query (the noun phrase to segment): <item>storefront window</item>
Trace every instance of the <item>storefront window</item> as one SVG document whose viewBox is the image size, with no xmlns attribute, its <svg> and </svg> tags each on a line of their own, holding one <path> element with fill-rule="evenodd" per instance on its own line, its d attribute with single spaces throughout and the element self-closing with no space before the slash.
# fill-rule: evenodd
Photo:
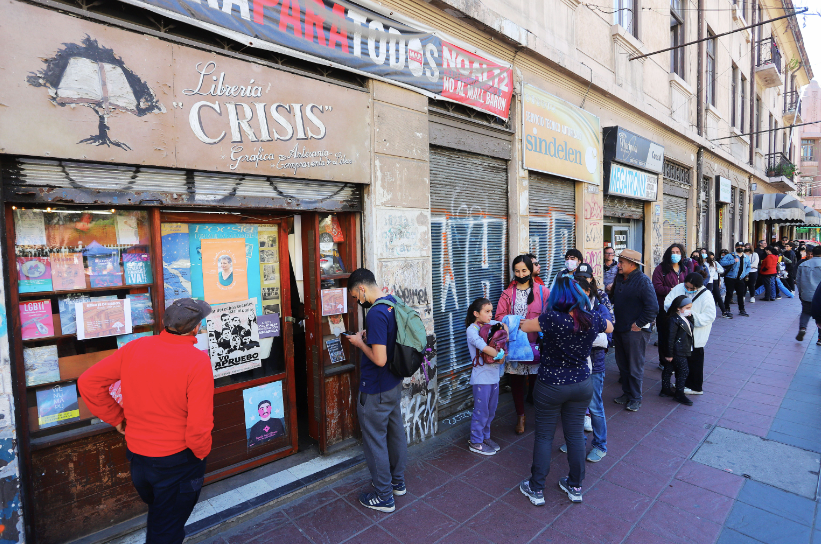
<svg viewBox="0 0 821 544">
<path fill-rule="evenodd" d="M 30 426 L 34 438 L 96 422 L 77 393 L 76 381 L 82 372 L 134 338 L 153 334 L 155 322 L 150 232 L 147 212 L 109 209 L 68 210 L 59 208 L 31 209 L 14 209 L 16 279 Z M 117 398 L 116 388 L 111 393 Z"/>
</svg>

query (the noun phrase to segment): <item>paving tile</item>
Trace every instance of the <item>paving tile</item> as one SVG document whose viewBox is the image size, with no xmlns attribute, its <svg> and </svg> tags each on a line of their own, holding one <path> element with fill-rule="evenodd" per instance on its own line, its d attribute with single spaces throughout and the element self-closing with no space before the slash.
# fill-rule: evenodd
<svg viewBox="0 0 821 544">
<path fill-rule="evenodd" d="M 465 524 L 465 526 L 493 542 L 516 544 L 528 542 L 545 527 L 537 520 L 520 515 L 520 509 L 515 508 L 503 502 L 495 502 Z M 512 524 L 511 520 L 516 520 Z"/>
<path fill-rule="evenodd" d="M 669 544 L 669 540 L 662 536 L 650 532 L 638 527 L 636 527 L 630 534 L 624 542 L 626 544 Z"/>
<path fill-rule="evenodd" d="M 771 430 L 777 432 L 807 439 L 821 444 L 821 428 L 807 426 L 802 424 L 796 423 L 782 419 L 778 419 L 772 422 Z"/>
<path fill-rule="evenodd" d="M 781 406 L 798 410 L 807 408 L 821 411 L 821 394 L 814 394 L 791 391 L 787 391 L 783 398 L 785 403 Z M 791 407 L 787 401 L 796 402 L 803 406 L 800 407 Z M 813 405 L 810 407 L 803 407 L 804 404 L 808 404 Z"/>
<path fill-rule="evenodd" d="M 456 476 L 471 468 L 484 459 L 477 454 L 470 452 L 465 444 L 461 446 L 450 446 L 437 450 L 426 457 L 426 462 L 433 466 L 442 470 L 451 475 Z"/>
<path fill-rule="evenodd" d="M 379 525 L 396 538 L 406 544 L 415 544 L 421 542 L 433 542 L 449 533 L 458 526 L 454 520 L 420 500 L 418 500 L 399 511 L 386 517 Z"/>
<path fill-rule="evenodd" d="M 439 544 L 495 544 L 475 532 L 463 527 L 459 527 L 449 534 L 446 535 L 436 542 Z M 374 542 L 365 544 L 378 544 Z"/>
<path fill-rule="evenodd" d="M 751 383 L 747 383 L 742 389 L 747 391 L 754 392 L 758 392 L 770 395 L 779 396 L 783 396 L 787 393 L 788 387 L 777 387 L 770 384 Z"/>
<path fill-rule="evenodd" d="M 753 391 L 741 390 L 735 399 L 743 399 L 763 404 L 765 404 L 777 407 L 781 406 L 784 397 L 777 395 L 770 395 Z"/>
<path fill-rule="evenodd" d="M 336 544 L 360 532 L 372 524 L 361 511 L 364 507 L 355 507 L 339 498 L 295 520 L 294 524 L 306 534 L 315 544 Z"/>
<path fill-rule="evenodd" d="M 369 528 L 345 541 L 345 544 L 398 544 L 401 542 L 395 538 L 382 528 L 377 525 L 374 525 Z"/>
<path fill-rule="evenodd" d="M 293 527 L 291 522 L 284 513 L 278 511 L 274 511 L 263 514 L 252 519 L 248 522 L 241 524 L 222 534 L 225 544 L 245 544 L 259 537 L 273 532 L 282 527 L 288 526 Z"/>
<path fill-rule="evenodd" d="M 561 494 L 557 486 L 555 488 L 551 486 L 549 489 L 545 489 L 545 505 L 538 507 L 531 504 L 528 499 L 522 494 L 518 488 L 512 490 L 500 499 L 500 501 L 511 506 L 528 517 L 536 520 L 544 526 L 551 524 L 560 515 L 569 508 L 573 506 L 567 498 L 566 494 Z"/>
<path fill-rule="evenodd" d="M 770 430 L 766 437 L 767 439 L 798 447 L 810 451 L 821 453 L 821 445 L 818 441 L 807 439 L 802 437 L 798 437 Z"/>
<path fill-rule="evenodd" d="M 667 479 L 661 478 L 657 474 L 649 472 L 637 467 L 622 461 L 620 462 L 604 475 L 603 479 L 610 482 L 645 495 L 652 498 L 656 497 L 667 485 Z"/>
<path fill-rule="evenodd" d="M 672 455 L 668 452 L 649 446 L 640 444 L 631 450 L 624 458 L 623 462 L 633 465 L 647 471 L 656 473 L 660 476 L 670 478 L 675 474 L 684 462 L 685 458 Z"/>
<path fill-rule="evenodd" d="M 815 515 L 816 505 L 815 501 L 788 492 L 753 480 L 748 480 L 737 497 L 737 500 L 801 524 L 812 527 Z"/>
<path fill-rule="evenodd" d="M 733 506 L 733 499 L 686 482 L 674 479 L 661 495 L 659 500 L 705 519 L 722 524 Z"/>
<path fill-rule="evenodd" d="M 289 518 L 296 519 L 340 497 L 333 489 L 326 489 L 309 494 L 302 498 L 285 505 L 282 510 Z"/>
<path fill-rule="evenodd" d="M 702 440 L 703 436 L 675 436 L 668 433 L 663 428 L 650 433 L 638 444 L 650 446 L 669 452 L 674 455 L 685 458 L 689 456 Z M 707 431 L 705 429 L 705 437 Z"/>
<path fill-rule="evenodd" d="M 562 514 L 553 524 L 553 528 L 568 535 L 572 535 L 584 542 L 595 542 L 601 544 L 620 543 L 632 528 L 632 524 L 622 519 L 609 515 L 586 504 L 574 505 Z"/>
<path fill-rule="evenodd" d="M 579 544 L 579 540 L 557 530 L 552 527 L 550 527 L 539 534 L 533 541 L 540 544 Z"/>
<path fill-rule="evenodd" d="M 714 542 L 721 529 L 721 525 L 699 517 L 693 514 L 674 507 L 664 502 L 655 502 L 639 523 L 640 528 L 667 538 L 670 542 L 684 542 L 691 543 Z"/>
<path fill-rule="evenodd" d="M 721 419 L 717 422 L 717 426 L 761 437 L 766 437 L 770 430 L 770 426 L 760 426 L 744 422 L 742 422 L 726 419 Z"/>
<path fill-rule="evenodd" d="M 488 458 L 488 462 L 505 467 L 521 467 L 525 472 L 532 463 L 533 452 L 532 448 L 528 449 L 515 444 L 507 448 L 503 449 L 495 455 Z M 554 440 L 554 444 L 558 447 L 558 443 Z"/>
<path fill-rule="evenodd" d="M 501 497 L 517 486 L 522 479 L 528 475 L 525 471 L 521 470 L 517 473 L 504 466 L 492 463 L 482 463 L 469 470 L 458 479 L 463 484 L 468 484 L 496 498 Z"/>
<path fill-rule="evenodd" d="M 761 541 L 749 537 L 731 529 L 724 528 L 716 544 L 761 544 Z"/>
<path fill-rule="evenodd" d="M 422 497 L 431 490 L 444 484 L 453 478 L 452 475 L 429 464 L 423 461 L 413 461 L 408 463 L 405 473 L 406 486 L 409 492 L 418 497 Z"/>
<path fill-rule="evenodd" d="M 461 523 L 466 521 L 488 506 L 494 500 L 491 496 L 476 488 L 465 484 L 460 480 L 452 480 L 452 481 L 428 493 L 424 499 L 424 503 L 434 508 Z M 477 481 L 476 485 L 481 485 L 482 481 Z"/>
<path fill-rule="evenodd" d="M 676 479 L 701 487 L 720 494 L 730 498 L 736 497 L 746 481 L 746 479 L 741 476 L 714 468 L 688 459 L 676 475 Z"/>
<path fill-rule="evenodd" d="M 749 413 L 753 413 L 771 417 L 775 416 L 778 410 L 778 407 L 772 405 L 760 403 L 759 401 L 742 398 L 735 398 L 727 407 Z M 723 417 L 727 417 L 726 413 Z"/>
<path fill-rule="evenodd" d="M 726 527 L 769 544 L 806 544 L 810 543 L 811 528 L 739 501 L 738 500 L 725 523 Z"/>
<path fill-rule="evenodd" d="M 630 522 L 636 522 L 650 505 L 652 501 L 649 497 L 639 493 L 614 484 L 606 480 L 601 480 L 593 488 L 586 491 L 583 496 L 585 503 L 597 509 Z"/>
</svg>

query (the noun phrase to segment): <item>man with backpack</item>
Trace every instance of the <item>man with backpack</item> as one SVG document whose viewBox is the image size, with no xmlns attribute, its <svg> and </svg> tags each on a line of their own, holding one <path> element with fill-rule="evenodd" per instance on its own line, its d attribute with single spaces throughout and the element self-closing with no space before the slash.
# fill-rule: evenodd
<svg viewBox="0 0 821 544">
<path fill-rule="evenodd" d="M 359 502 L 365 507 L 384 512 L 393 512 L 395 508 L 394 495 L 399 496 L 406 494 L 404 475 L 407 456 L 407 442 L 400 404 L 402 392 L 402 378 L 391 372 L 391 363 L 394 359 L 398 330 L 395 306 L 403 303 L 391 295 L 385 295 L 378 286 L 373 273 L 369 269 L 361 268 L 354 271 L 348 279 L 348 293 L 363 309 L 368 309 L 365 318 L 365 330 L 347 337 L 351 344 L 361 351 L 359 393 L 357 407 L 359 422 L 362 433 L 364 454 L 372 479 L 373 489 L 360 493 Z"/>
</svg>

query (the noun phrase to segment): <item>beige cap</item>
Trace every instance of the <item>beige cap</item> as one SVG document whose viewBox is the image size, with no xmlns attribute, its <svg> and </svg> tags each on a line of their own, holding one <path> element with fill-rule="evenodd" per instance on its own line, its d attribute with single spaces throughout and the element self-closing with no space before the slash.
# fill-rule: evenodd
<svg viewBox="0 0 821 544">
<path fill-rule="evenodd" d="M 639 265 L 640 266 L 644 266 L 644 263 L 642 261 L 642 255 L 640 252 L 630 249 L 625 249 L 620 253 L 619 258 L 623 258 Z"/>
</svg>

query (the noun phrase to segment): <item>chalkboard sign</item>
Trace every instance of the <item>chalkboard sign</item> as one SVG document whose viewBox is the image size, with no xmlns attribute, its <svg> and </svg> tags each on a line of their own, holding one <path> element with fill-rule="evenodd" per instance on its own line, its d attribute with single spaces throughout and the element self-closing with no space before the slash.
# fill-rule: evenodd
<svg viewBox="0 0 821 544">
<path fill-rule="evenodd" d="M 345 353 L 341 341 L 342 340 L 338 338 L 326 340 L 326 347 L 327 347 L 332 364 L 343 362 L 345 359 Z"/>
</svg>

